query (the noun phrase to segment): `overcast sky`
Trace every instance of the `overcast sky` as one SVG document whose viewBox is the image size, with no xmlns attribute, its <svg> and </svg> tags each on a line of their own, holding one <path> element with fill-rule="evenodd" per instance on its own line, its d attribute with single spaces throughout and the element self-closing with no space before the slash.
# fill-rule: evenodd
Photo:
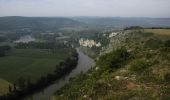
<svg viewBox="0 0 170 100">
<path fill-rule="evenodd" d="M 53 16 L 51 17 L 58 16 L 104 16 L 123 17 L 170 17 L 170 0 L 0 0 L 0 16 Z"/>
</svg>

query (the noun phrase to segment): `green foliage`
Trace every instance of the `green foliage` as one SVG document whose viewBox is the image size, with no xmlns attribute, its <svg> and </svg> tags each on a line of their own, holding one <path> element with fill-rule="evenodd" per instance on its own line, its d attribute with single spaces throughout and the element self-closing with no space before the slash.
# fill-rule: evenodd
<svg viewBox="0 0 170 100">
<path fill-rule="evenodd" d="M 10 46 L 6 45 L 2 46 L 0 46 L 0 57 L 2 57 L 6 55 L 6 52 L 10 50 L 12 48 Z"/>
<path fill-rule="evenodd" d="M 26 86 L 26 82 L 25 78 L 21 77 L 17 80 L 17 84 L 18 86 L 21 90 L 25 88 Z"/>
<path fill-rule="evenodd" d="M 1 36 L 0 34 L 0 42 L 4 42 L 8 39 L 7 38 L 6 36 Z"/>
<path fill-rule="evenodd" d="M 141 59 L 140 60 L 136 60 L 131 63 L 129 70 L 134 71 L 139 73 L 145 71 L 145 69 L 149 67 L 150 65 L 150 63 L 145 60 Z"/>
<path fill-rule="evenodd" d="M 127 59 L 131 56 L 130 55 L 125 48 L 119 48 L 121 49 L 116 49 L 118 50 L 113 51 L 110 53 L 108 53 L 100 57 L 96 64 L 98 66 L 110 68 L 112 69 L 113 67 L 113 69 L 116 68 L 120 68 L 123 63 L 127 60 L 129 60 Z"/>
<path fill-rule="evenodd" d="M 169 100 L 170 98 L 170 94 L 169 96 L 170 92 L 170 87 L 166 86 L 167 87 L 161 87 L 161 91 L 160 91 L 162 95 L 163 95 L 161 99 L 164 100 Z"/>
<path fill-rule="evenodd" d="M 38 79 L 43 75 L 43 76 L 53 72 L 59 62 L 63 61 L 68 57 L 69 57 L 72 51 L 72 49 L 57 49 L 53 50 L 43 49 L 12 49 L 7 55 L 9 56 L 1 57 L 0 60 L 0 77 L 13 83 L 16 83 L 16 80 L 22 76 L 22 77 L 27 78 L 28 76 L 31 77 L 32 81 L 34 82 Z"/>
<path fill-rule="evenodd" d="M 70 46 L 68 45 L 63 45 L 65 44 L 60 42 L 56 42 L 52 41 L 54 42 L 36 42 L 22 43 L 17 43 L 15 47 L 15 48 L 20 49 L 29 49 L 27 48 L 32 49 L 54 49 L 63 48 L 67 48 Z"/>
<path fill-rule="evenodd" d="M 170 73 L 167 73 L 165 76 L 165 80 L 168 82 L 170 82 Z"/>
<path fill-rule="evenodd" d="M 0 30 L 11 31 L 21 30 L 21 29 L 29 32 L 31 30 L 35 32 L 36 31 L 46 31 L 50 30 L 51 31 L 55 31 L 59 29 L 60 28 L 71 26 L 73 27 L 85 25 L 83 23 L 67 18 L 63 18 L 59 17 L 53 18 L 43 17 L 45 18 L 41 17 L 1 17 L 0 20 Z"/>
<path fill-rule="evenodd" d="M 127 27 L 123 30 L 133 30 L 144 29 L 142 27 L 138 26 L 129 26 L 131 27 Z"/>
<path fill-rule="evenodd" d="M 145 47 L 150 48 L 154 48 L 152 49 L 157 48 L 158 48 L 162 46 L 163 44 L 161 40 L 152 38 L 148 40 L 147 40 L 144 45 Z"/>
<path fill-rule="evenodd" d="M 120 45 L 115 43 L 115 48 L 118 48 L 122 46 L 127 47 L 128 51 L 124 48 L 121 48 L 100 56 L 96 62 L 96 66 L 92 68 L 89 72 L 84 75 L 84 77 L 80 76 L 73 78 L 70 84 L 60 90 L 59 94 L 56 94 L 56 100 L 60 99 L 65 100 L 87 100 L 92 99 L 96 100 L 100 99 L 101 100 L 124 100 L 128 99 L 133 100 L 169 100 L 170 96 L 169 97 L 169 93 L 170 88 L 169 83 L 170 76 L 169 71 L 169 41 L 162 40 L 156 37 L 156 36 L 149 32 L 137 31 L 140 29 L 136 29 L 131 32 L 132 33 L 125 36 L 127 41 L 125 43 L 120 36 Z"/>
<path fill-rule="evenodd" d="M 170 47 L 170 40 L 166 40 L 164 43 L 165 47 Z"/>
</svg>

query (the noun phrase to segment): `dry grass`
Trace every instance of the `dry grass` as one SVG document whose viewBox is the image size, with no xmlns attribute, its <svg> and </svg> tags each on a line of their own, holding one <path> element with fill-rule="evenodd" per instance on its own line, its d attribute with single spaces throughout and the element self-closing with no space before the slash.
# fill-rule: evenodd
<svg viewBox="0 0 170 100">
<path fill-rule="evenodd" d="M 168 38 L 170 38 L 170 29 L 146 29 L 143 31 L 147 32 L 151 32 L 158 36 Z"/>
<path fill-rule="evenodd" d="M 12 84 L 6 81 L 7 80 L 0 79 L 0 95 L 3 95 L 8 93 L 9 91 L 9 85 L 13 86 L 12 85 Z"/>
<path fill-rule="evenodd" d="M 170 36 L 170 29 L 145 29 L 146 32 L 152 32 L 156 34 L 157 35 L 166 35 Z"/>
</svg>

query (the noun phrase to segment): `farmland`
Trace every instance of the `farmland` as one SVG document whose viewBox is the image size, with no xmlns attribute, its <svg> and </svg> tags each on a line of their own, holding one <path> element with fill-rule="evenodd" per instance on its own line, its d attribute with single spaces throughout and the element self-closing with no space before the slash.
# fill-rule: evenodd
<svg viewBox="0 0 170 100">
<path fill-rule="evenodd" d="M 70 56 L 72 49 L 64 48 L 65 49 L 60 48 L 62 49 L 49 50 L 51 49 L 13 49 L 6 55 L 8 56 L 2 57 L 0 59 L 0 78 L 6 80 L 6 81 L 0 81 L 0 85 L 6 83 L 10 82 L 12 83 L 16 83 L 17 79 L 21 77 L 26 78 L 30 77 L 32 82 L 34 82 L 42 76 L 46 76 L 48 73 L 52 73 L 59 62 L 63 61 L 68 57 Z M 7 80 L 9 82 L 6 82 Z M 4 85 L 3 87 L 5 87 Z M 8 89 L 8 86 L 7 87 Z"/>
</svg>

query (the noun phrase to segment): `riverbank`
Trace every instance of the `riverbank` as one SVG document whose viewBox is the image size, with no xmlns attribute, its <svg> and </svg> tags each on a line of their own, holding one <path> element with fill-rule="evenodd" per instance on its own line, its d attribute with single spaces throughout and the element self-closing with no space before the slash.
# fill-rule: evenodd
<svg viewBox="0 0 170 100">
<path fill-rule="evenodd" d="M 55 92 L 67 84 L 68 84 L 70 79 L 80 74 L 81 73 L 85 73 L 90 69 L 91 69 L 94 64 L 94 60 L 85 55 L 85 54 L 78 49 L 77 50 L 78 56 L 79 60 L 78 58 L 78 63 L 75 69 L 74 69 L 69 73 L 62 78 L 56 81 L 52 84 L 45 88 L 44 89 L 44 90 L 38 92 L 33 94 L 34 95 L 27 96 L 29 97 L 24 98 L 24 100 L 51 100 L 53 97 Z"/>
<path fill-rule="evenodd" d="M 11 91 L 8 94 L 0 97 L 1 100 L 17 100 L 21 99 L 29 94 L 31 94 L 36 91 L 38 91 L 46 87 L 51 84 L 56 80 L 59 79 L 70 72 L 70 71 L 76 67 L 78 60 L 78 55 L 76 51 L 73 51 L 71 57 L 67 58 L 64 62 L 60 62 L 56 67 L 56 68 L 53 73 L 46 74 L 48 75 L 46 76 L 41 76 L 41 78 L 35 82 L 33 84 L 29 78 L 26 82 L 24 79 L 20 79 L 20 84 L 17 84 L 17 87 L 15 83 L 13 86 L 13 88 L 11 87 L 9 91 Z"/>
</svg>

